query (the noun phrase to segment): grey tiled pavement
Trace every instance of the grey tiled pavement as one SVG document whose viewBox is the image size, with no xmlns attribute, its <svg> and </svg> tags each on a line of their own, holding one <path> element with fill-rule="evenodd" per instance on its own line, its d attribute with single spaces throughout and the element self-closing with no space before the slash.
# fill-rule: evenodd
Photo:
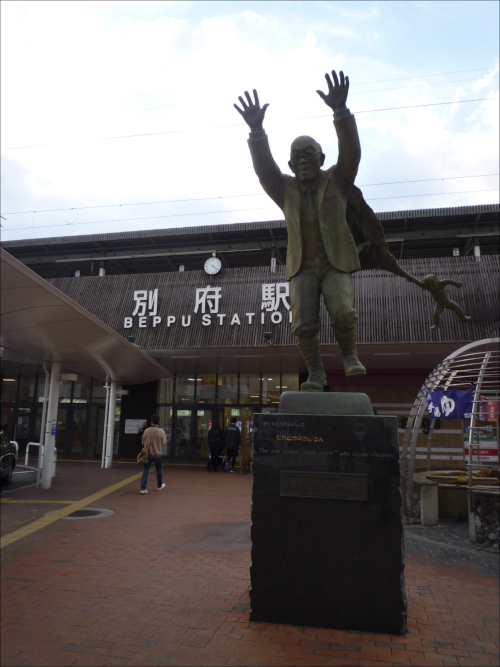
<svg viewBox="0 0 500 667">
<path fill-rule="evenodd" d="M 428 564 L 445 565 L 468 565 L 478 569 L 477 575 L 483 575 L 499 577 L 499 556 L 498 552 L 482 548 L 476 543 L 470 541 L 468 522 L 443 521 L 437 526 L 405 525 L 405 548 L 417 551 L 428 560 Z"/>
</svg>

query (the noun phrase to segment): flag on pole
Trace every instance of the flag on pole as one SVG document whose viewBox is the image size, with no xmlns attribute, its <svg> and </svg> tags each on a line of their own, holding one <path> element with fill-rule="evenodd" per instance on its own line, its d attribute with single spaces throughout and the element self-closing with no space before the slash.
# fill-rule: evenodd
<svg viewBox="0 0 500 667">
<path fill-rule="evenodd" d="M 427 408 L 431 419 L 470 419 L 472 414 L 473 405 L 472 388 L 470 388 L 464 392 L 458 390 L 454 390 L 427 392 L 426 396 L 427 402 Z"/>
</svg>

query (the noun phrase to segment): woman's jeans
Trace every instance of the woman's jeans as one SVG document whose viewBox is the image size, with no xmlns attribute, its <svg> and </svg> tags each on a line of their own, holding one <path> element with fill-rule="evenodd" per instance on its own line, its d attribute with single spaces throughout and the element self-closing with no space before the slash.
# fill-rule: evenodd
<svg viewBox="0 0 500 667">
<path fill-rule="evenodd" d="M 148 462 L 145 466 L 141 481 L 141 490 L 145 490 L 146 488 L 149 471 L 153 462 L 156 469 L 157 476 L 157 480 L 158 488 L 162 487 L 162 458 L 160 457 L 156 459 L 149 458 Z"/>
</svg>

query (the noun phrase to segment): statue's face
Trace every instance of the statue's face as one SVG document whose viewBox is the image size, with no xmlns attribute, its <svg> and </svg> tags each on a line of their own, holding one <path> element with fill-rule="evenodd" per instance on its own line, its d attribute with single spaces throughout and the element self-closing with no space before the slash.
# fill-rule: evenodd
<svg viewBox="0 0 500 667">
<path fill-rule="evenodd" d="M 291 158 L 289 162 L 289 166 L 291 170 L 296 176 L 299 181 L 306 183 L 315 181 L 319 175 L 321 167 L 324 163 L 325 157 L 318 143 L 310 137 L 303 136 L 297 139 L 292 143 L 291 150 Z"/>
</svg>

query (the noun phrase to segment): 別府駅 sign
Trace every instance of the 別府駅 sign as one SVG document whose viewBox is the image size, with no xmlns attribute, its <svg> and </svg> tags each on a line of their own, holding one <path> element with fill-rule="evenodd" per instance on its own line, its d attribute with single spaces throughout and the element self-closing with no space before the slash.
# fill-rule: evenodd
<svg viewBox="0 0 500 667">
<path fill-rule="evenodd" d="M 261 288 L 261 304 L 251 312 L 224 312 L 224 303 L 221 286 L 214 287 L 208 286 L 201 288 L 196 288 L 193 301 L 193 311 L 179 316 L 168 314 L 164 317 L 158 315 L 158 289 L 150 290 L 134 290 L 133 295 L 134 307 L 130 316 L 124 317 L 124 328 L 129 329 L 133 327 L 135 318 L 139 328 L 155 328 L 162 323 L 169 327 L 177 325 L 189 327 L 196 317 L 200 317 L 202 325 L 207 327 L 216 324 L 222 325 L 227 323 L 231 326 L 251 325 L 257 322 L 264 324 L 266 320 L 266 313 L 269 313 L 270 321 L 274 324 L 279 324 L 287 319 L 290 324 L 292 317 L 289 299 L 289 283 L 262 283 Z M 283 316 L 288 312 L 288 318 Z"/>
</svg>

